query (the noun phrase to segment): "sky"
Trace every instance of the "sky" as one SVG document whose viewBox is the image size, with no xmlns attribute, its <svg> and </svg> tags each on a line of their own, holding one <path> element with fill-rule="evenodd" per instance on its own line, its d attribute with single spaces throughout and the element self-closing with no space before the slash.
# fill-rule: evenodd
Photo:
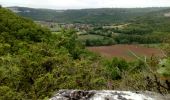
<svg viewBox="0 0 170 100">
<path fill-rule="evenodd" d="M 0 0 L 0 4 L 5 7 L 14 6 L 28 7 L 35 8 L 41 8 L 58 9 L 76 9 L 93 8 L 126 8 L 143 7 L 170 7 L 170 0 Z"/>
</svg>

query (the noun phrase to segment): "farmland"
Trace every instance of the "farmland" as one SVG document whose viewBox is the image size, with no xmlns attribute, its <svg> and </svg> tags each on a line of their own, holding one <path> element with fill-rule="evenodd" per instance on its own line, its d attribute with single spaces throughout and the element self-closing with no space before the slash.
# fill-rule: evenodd
<svg viewBox="0 0 170 100">
<path fill-rule="evenodd" d="M 80 35 L 79 38 L 81 40 L 85 40 L 89 39 L 94 40 L 99 39 L 103 39 L 105 37 L 98 35 L 94 35 L 88 34 L 90 35 Z"/>
<path fill-rule="evenodd" d="M 163 57 L 163 53 L 160 49 L 154 48 L 150 48 L 138 45 L 124 45 L 126 44 L 122 45 L 124 44 L 120 45 L 119 44 L 117 45 L 108 46 L 92 47 L 87 47 L 88 50 L 99 53 L 103 56 L 107 57 L 108 58 L 116 57 L 121 58 L 122 58 L 129 61 L 137 59 L 136 58 L 136 56 L 143 57 L 150 57 L 152 56 Z"/>
</svg>

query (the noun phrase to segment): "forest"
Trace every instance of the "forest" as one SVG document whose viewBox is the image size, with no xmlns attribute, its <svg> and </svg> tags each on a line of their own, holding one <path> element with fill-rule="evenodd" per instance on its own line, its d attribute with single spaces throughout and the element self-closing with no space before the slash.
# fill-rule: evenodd
<svg viewBox="0 0 170 100">
<path fill-rule="evenodd" d="M 73 89 L 96 90 L 106 89 L 125 90 L 147 90 L 165 94 L 170 92 L 170 80 L 169 82 L 170 71 L 169 67 L 170 63 L 170 50 L 169 45 L 163 48 L 166 52 L 167 56 L 160 60 L 159 58 L 153 56 L 149 59 L 138 58 L 134 61 L 128 62 L 123 59 L 115 58 L 107 59 L 99 55 L 100 54 L 93 53 L 87 50 L 80 40 L 79 40 L 75 30 L 67 29 L 62 29 L 60 33 L 54 34 L 47 28 L 41 26 L 35 23 L 31 19 L 24 18 L 15 14 L 11 11 L 5 8 L 0 8 L 0 100 L 11 100 L 30 99 L 34 100 L 43 99 L 47 99 L 51 97 L 57 91 L 61 89 Z M 147 32 L 153 32 L 150 30 L 140 29 L 140 32 L 135 30 L 134 38 L 128 38 L 129 32 L 125 32 L 121 30 L 120 34 L 125 34 L 123 38 L 128 40 L 128 42 L 133 42 L 140 39 L 140 34 L 147 34 Z M 149 38 L 151 38 L 151 42 L 158 42 L 158 39 L 154 37 L 147 37 L 146 35 L 146 40 L 150 40 Z M 118 43 L 120 37 L 116 37 Z M 153 38 L 157 40 L 152 40 Z M 143 36 L 141 40 L 143 40 Z M 104 40 L 108 40 L 107 38 Z"/>
</svg>

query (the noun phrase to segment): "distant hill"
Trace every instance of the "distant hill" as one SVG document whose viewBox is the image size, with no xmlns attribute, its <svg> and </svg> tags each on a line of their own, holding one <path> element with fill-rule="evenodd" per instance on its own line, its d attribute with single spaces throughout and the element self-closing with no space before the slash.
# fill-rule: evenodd
<svg viewBox="0 0 170 100">
<path fill-rule="evenodd" d="M 154 31 L 161 32 L 170 32 L 170 8 L 168 9 L 166 9 L 158 11 L 152 12 L 148 14 L 142 15 L 144 16 L 137 17 L 134 19 L 133 19 L 131 23 L 133 23 L 130 25 L 137 26 L 146 26 L 147 28 L 149 27 L 153 29 Z"/>
<path fill-rule="evenodd" d="M 104 23 L 102 24 L 109 23 L 118 23 L 125 22 L 136 17 L 138 17 L 146 14 L 163 10 L 167 9 L 169 8 L 107 8 L 93 9 L 89 9 L 71 10 L 60 10 L 42 9 L 38 9 L 22 7 L 9 7 L 12 11 L 22 16 L 31 18 L 31 19 L 39 21 L 49 21 L 63 23 Z"/>
</svg>

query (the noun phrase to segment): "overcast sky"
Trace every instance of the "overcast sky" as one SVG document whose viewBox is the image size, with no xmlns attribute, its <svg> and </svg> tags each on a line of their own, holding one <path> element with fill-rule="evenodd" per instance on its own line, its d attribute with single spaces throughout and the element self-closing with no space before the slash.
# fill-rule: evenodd
<svg viewBox="0 0 170 100">
<path fill-rule="evenodd" d="M 41 8 L 59 9 L 73 9 L 90 8 L 116 8 L 116 7 L 120 8 L 124 8 L 141 7 L 170 7 L 170 0 L 0 0 L 0 4 L 3 6 L 20 6 L 24 7 Z"/>
</svg>

